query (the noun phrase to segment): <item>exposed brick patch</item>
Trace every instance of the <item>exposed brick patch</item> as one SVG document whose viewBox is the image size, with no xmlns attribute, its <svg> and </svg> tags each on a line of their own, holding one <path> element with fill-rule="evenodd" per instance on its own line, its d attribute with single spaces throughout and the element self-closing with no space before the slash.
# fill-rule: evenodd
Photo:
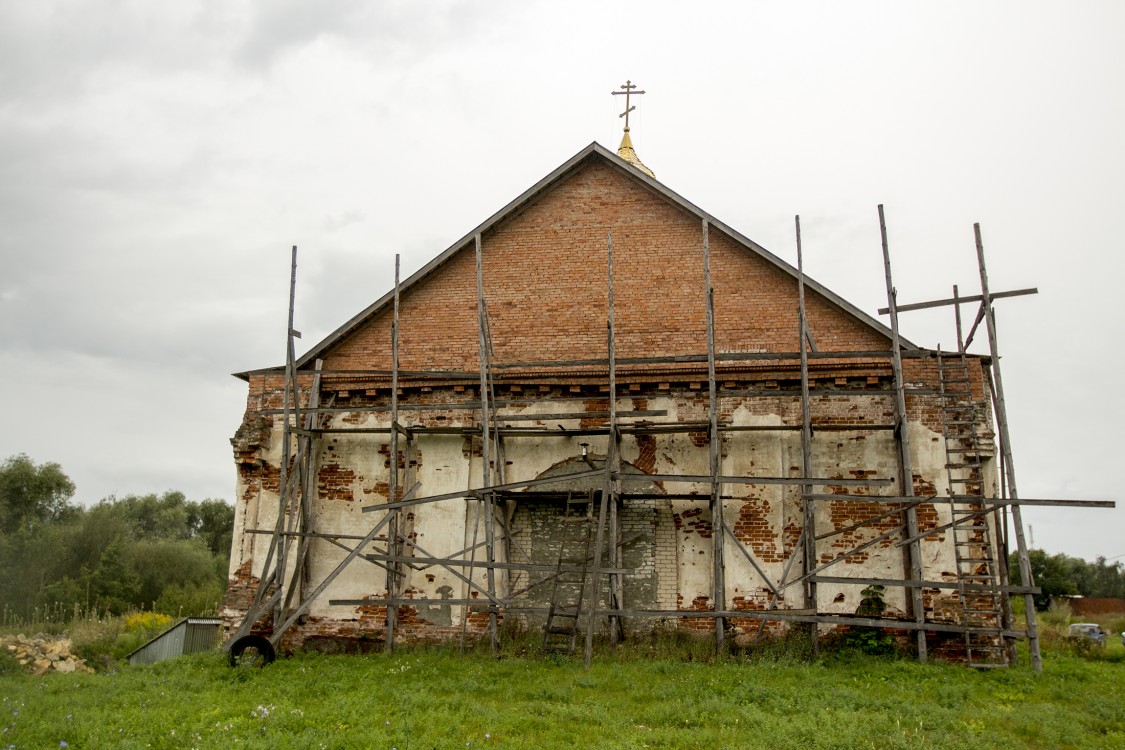
<svg viewBox="0 0 1125 750">
<path fill-rule="evenodd" d="M 693 507 L 682 512 L 674 514 L 676 528 L 687 534 L 696 533 L 702 538 L 711 538 L 713 534 L 712 519 L 703 517 L 704 509 L 700 507 Z"/>
<path fill-rule="evenodd" d="M 340 500 L 349 501 L 353 500 L 353 487 L 356 481 L 356 473 L 351 469 L 332 463 L 324 463 L 318 469 L 318 497 L 327 500 Z"/>
<path fill-rule="evenodd" d="M 770 521 L 771 505 L 767 499 L 751 497 L 744 499 L 741 503 L 732 529 L 736 537 L 751 548 L 758 559 L 764 563 L 779 562 L 784 560 L 783 551 L 778 548 L 778 535 Z"/>
<path fill-rule="evenodd" d="M 652 435 L 637 434 L 635 437 L 639 452 L 638 456 L 634 463 L 636 467 L 645 473 L 653 473 L 655 468 L 656 460 L 656 437 Z"/>
</svg>

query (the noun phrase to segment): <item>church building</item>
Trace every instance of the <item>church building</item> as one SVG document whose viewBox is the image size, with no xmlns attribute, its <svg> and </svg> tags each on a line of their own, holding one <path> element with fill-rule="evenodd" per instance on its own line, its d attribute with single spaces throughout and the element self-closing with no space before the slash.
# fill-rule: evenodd
<svg viewBox="0 0 1125 750">
<path fill-rule="evenodd" d="M 1006 533 L 1000 510 L 994 411 L 987 356 L 923 349 L 669 188 L 636 155 L 627 126 L 616 153 L 593 142 L 405 279 L 388 276 L 387 293 L 299 357 L 292 349 L 287 365 L 241 373 L 249 391 L 243 423 L 232 440 L 237 472 L 237 502 L 229 588 L 222 613 L 232 635 L 258 634 L 282 649 L 386 647 L 418 640 L 501 639 L 510 631 L 542 633 L 544 648 L 572 652 L 661 630 L 688 631 L 733 647 L 799 627 L 821 640 L 860 626 L 881 627 L 918 651 L 985 665 L 1007 663 L 1016 631 L 1010 615 Z"/>
</svg>

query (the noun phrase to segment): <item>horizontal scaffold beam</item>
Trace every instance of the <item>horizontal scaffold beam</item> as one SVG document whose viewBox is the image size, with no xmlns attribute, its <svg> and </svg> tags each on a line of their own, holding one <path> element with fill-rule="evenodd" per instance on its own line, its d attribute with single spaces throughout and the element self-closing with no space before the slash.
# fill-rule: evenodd
<svg viewBox="0 0 1125 750">
<path fill-rule="evenodd" d="M 826 493 L 806 493 L 802 497 L 813 500 L 844 500 L 895 503 L 908 503 L 921 501 L 930 504 L 947 504 L 951 501 L 958 503 L 970 503 L 997 506 L 1007 506 L 1011 505 L 1086 508 L 1116 508 L 1116 502 L 1112 500 L 1082 500 L 1006 498 L 984 497 L 965 495 L 919 497 L 876 495 L 849 495 Z"/>
<path fill-rule="evenodd" d="M 927 309 L 964 303 L 982 302 L 984 295 L 972 295 L 963 297 L 948 298 L 924 302 L 895 306 L 898 313 L 916 310 Z M 997 292 L 989 295 L 992 300 L 996 299 L 1038 294 L 1038 288 L 1029 288 L 1004 292 Z M 885 315 L 890 313 L 890 308 L 880 308 L 877 313 Z"/>
<path fill-rule="evenodd" d="M 1013 594 L 1024 594 L 1029 593 L 1035 595 L 1042 593 L 1040 587 L 1030 586 L 994 586 L 986 584 L 978 584 L 941 581 L 895 579 L 828 576 L 822 576 L 816 575 L 809 579 L 821 583 L 829 583 L 851 585 L 878 585 L 890 587 L 921 588 L 944 589 L 986 592 L 997 591 Z"/>
<path fill-rule="evenodd" d="M 568 360 L 552 360 L 506 363 L 493 363 L 492 368 L 499 370 L 542 370 L 554 368 L 587 367 L 608 367 L 608 358 L 587 358 Z M 716 351 L 715 363 L 740 362 L 800 361 L 800 352 L 728 352 Z M 706 364 L 709 355 L 703 353 L 683 355 L 615 358 L 617 366 L 676 364 Z M 888 350 L 811 351 L 807 353 L 809 360 L 869 359 L 889 359 L 893 354 Z M 480 373 L 448 370 L 399 370 L 399 378 L 418 378 L 478 380 Z M 376 369 L 332 370 L 325 369 L 320 372 L 328 377 L 391 377 L 393 371 Z M 281 367 L 250 370 L 241 374 L 248 376 L 282 377 L 285 373 Z M 905 358 L 931 358 L 936 356 L 936 351 L 925 349 L 904 349 L 900 355 Z M 991 295 L 996 298 L 1034 292 L 1029 289 L 1018 292 L 998 293 Z M 297 370 L 298 375 L 312 375 L 312 370 Z M 961 297 L 963 302 L 981 298 Z M 915 309 L 911 306 L 902 306 L 898 310 Z M 572 373 L 577 377 L 583 373 Z"/>
<path fill-rule="evenodd" d="M 762 485 L 828 485 L 851 486 L 886 486 L 894 483 L 894 479 L 852 479 L 817 477 L 776 477 L 691 475 L 614 473 L 612 478 L 624 481 L 644 481 L 674 483 L 706 483 Z"/>
<path fill-rule="evenodd" d="M 865 627 L 957 633 L 981 633 L 1016 638 L 1026 638 L 1026 631 L 965 626 L 949 623 L 925 622 L 921 623 L 911 620 L 859 617 L 847 614 L 807 614 L 808 610 L 701 610 L 647 610 L 599 609 L 595 613 L 599 616 L 612 615 L 630 617 L 686 618 L 711 619 L 753 619 L 769 621 L 788 621 Z"/>
<path fill-rule="evenodd" d="M 372 553 L 363 555 L 366 559 L 381 561 L 411 563 L 415 565 L 468 568 L 473 568 L 541 572 L 582 573 L 586 569 L 580 566 L 561 566 L 544 564 L 491 562 L 484 560 L 469 560 L 444 558 L 400 556 Z M 598 568 L 601 573 L 625 574 L 632 573 L 634 569 L 626 568 Z"/>
<path fill-rule="evenodd" d="M 608 435 L 611 431 L 608 426 L 599 428 L 569 428 L 559 425 L 552 426 L 513 427 L 497 426 L 489 431 L 508 437 L 570 437 Z M 707 426 L 693 423 L 656 423 L 638 422 L 617 427 L 621 434 L 661 434 L 701 432 L 706 431 Z M 483 432 L 481 426 L 395 426 L 399 432 L 411 436 L 422 434 L 466 435 L 479 435 Z M 315 437 L 327 434 L 391 434 L 392 427 L 352 427 L 307 429 L 291 427 L 293 434 L 309 437 Z M 884 424 L 833 424 L 812 425 L 812 432 L 854 432 L 889 431 L 894 429 L 894 425 Z M 773 425 L 720 425 L 717 429 L 722 433 L 799 431 L 800 425 L 777 424 Z M 501 416 L 497 417 L 497 421 L 559 420 L 559 416 L 528 415 L 517 419 Z M 596 413 L 583 414 L 582 419 L 603 419 Z"/>
<path fill-rule="evenodd" d="M 1026 637 L 1025 631 L 974 627 L 947 623 L 925 622 L 884 618 L 867 618 L 844 614 L 814 614 L 807 609 L 779 610 L 647 610 L 598 608 L 595 616 L 677 619 L 749 619 L 769 621 L 807 622 L 841 626 L 864 627 L 956 633 L 978 633 L 1018 638 Z M 360 606 L 381 605 L 406 606 L 422 604 L 439 605 L 468 605 L 481 612 L 503 609 L 509 613 L 542 614 L 549 612 L 548 606 L 519 606 L 519 601 L 500 608 L 480 599 L 408 599 L 368 598 L 364 599 L 336 599 L 328 601 L 333 606 Z"/>
</svg>

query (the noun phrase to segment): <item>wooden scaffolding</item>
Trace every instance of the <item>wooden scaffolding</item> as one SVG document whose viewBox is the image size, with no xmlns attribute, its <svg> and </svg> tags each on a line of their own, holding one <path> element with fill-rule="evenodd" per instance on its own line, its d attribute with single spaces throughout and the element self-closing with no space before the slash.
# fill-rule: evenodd
<svg viewBox="0 0 1125 750">
<path fill-rule="evenodd" d="M 636 617 L 713 619 L 716 649 L 726 648 L 728 620 L 759 620 L 759 638 L 769 620 L 807 624 L 815 650 L 820 626 L 860 626 L 913 632 L 918 659 L 927 660 L 927 632 L 962 636 L 966 661 L 977 667 L 1003 666 L 1014 660 L 1014 639 L 1027 637 L 1034 669 L 1041 669 L 1030 564 L 1020 511 L 1023 506 L 1113 507 L 1112 501 L 1021 500 L 1017 492 L 993 308 L 996 299 L 1035 293 L 1035 289 L 990 292 L 979 225 L 974 226 L 981 294 L 926 302 L 899 306 L 893 281 L 883 206 L 878 207 L 886 285 L 892 346 L 889 351 L 819 351 L 807 321 L 800 221 L 795 221 L 798 293 L 797 347 L 793 352 L 716 353 L 708 219 L 702 220 L 700 242 L 704 272 L 701 290 L 706 306 L 706 354 L 618 359 L 615 346 L 613 236 L 606 236 L 608 305 L 605 355 L 565 362 L 495 363 L 483 279 L 480 233 L 475 240 L 480 372 L 402 371 L 399 367 L 399 258 L 395 259 L 390 371 L 326 371 L 318 359 L 311 370 L 298 370 L 295 352 L 294 305 L 297 247 L 292 252 L 283 393 L 279 508 L 273 529 L 246 529 L 270 542 L 250 606 L 227 646 L 257 629 L 275 646 L 349 564 L 358 561 L 382 570 L 386 595 L 353 600 L 332 599 L 330 605 L 385 606 L 385 648 L 393 649 L 400 607 L 435 604 L 461 607 L 461 644 L 471 617 L 485 629 L 493 649 L 499 642 L 498 619 L 505 612 L 536 612 L 547 616 L 546 627 L 573 651 L 581 641 L 586 665 L 592 657 L 595 633 L 604 622 L 613 642 L 624 632 L 623 621 Z M 644 497 L 623 489 L 633 482 L 703 483 L 711 487 L 708 495 L 666 493 L 660 497 L 705 501 L 712 518 L 712 607 L 708 609 L 625 609 L 618 512 L 624 498 Z M 809 361 L 856 359 L 890 362 L 894 389 L 870 390 L 893 401 L 893 422 L 877 426 L 817 425 L 816 430 L 889 430 L 896 439 L 897 479 L 813 477 L 814 423 Z M 363 536 L 317 527 L 314 506 L 317 465 L 325 435 L 361 432 L 390 438 L 387 502 L 362 508 L 380 517 Z M 517 426 L 518 415 L 502 413 L 495 389 L 498 371 L 532 367 L 604 369 L 608 376 L 605 427 L 551 430 Z M 601 488 L 585 497 L 586 546 L 578 557 L 547 565 L 497 555 L 499 545 L 512 543 L 511 519 L 502 512 L 504 504 L 523 491 L 563 481 L 597 482 Z M 800 534 L 775 581 L 732 530 L 724 513 L 725 486 L 782 485 L 798 487 L 803 506 Z M 720 419 L 722 399 L 732 394 L 719 386 L 717 362 L 799 364 L 801 423 L 738 427 Z M 620 411 L 617 368 L 624 362 L 630 365 L 706 365 L 708 423 L 652 421 L 665 412 Z M 938 371 L 949 496 L 916 493 L 907 425 L 907 398 L 918 391 L 903 378 L 903 358 L 932 358 Z M 461 491 L 427 496 L 413 476 L 411 456 L 416 436 L 429 433 L 470 435 L 479 447 L 481 484 Z M 589 460 L 584 470 L 538 479 L 507 482 L 504 455 L 508 440 L 589 436 L 606 439 L 603 466 Z M 623 473 L 619 448 L 622 435 L 706 432 L 709 459 L 708 475 Z M 721 447 L 724 435 L 747 430 L 800 431 L 801 476 L 738 476 L 722 474 Z M 469 502 L 474 515 L 472 543 L 452 555 L 433 555 L 403 529 L 403 513 L 424 503 Z M 1001 491 L 990 497 L 982 474 L 981 402 L 969 392 L 967 348 L 982 321 L 989 341 L 988 381 L 1000 455 Z M 819 584 L 900 587 L 908 592 L 909 611 L 906 618 L 826 613 L 817 593 Z M 957 331 L 955 351 L 905 349 L 899 341 L 899 313 L 941 306 L 953 306 Z M 770 593 L 766 609 L 726 609 L 724 552 L 742 555 Z M 320 392 L 322 376 L 389 379 L 390 405 L 341 407 Z M 902 578 L 831 576 L 831 567 L 888 540 L 903 552 Z M 479 399 L 446 404 L 399 402 L 400 378 L 458 381 L 477 391 Z M 441 567 L 464 584 L 465 598 L 418 599 L 403 590 L 405 568 Z M 849 499 L 848 488 L 861 488 L 861 500 L 879 503 L 885 510 L 844 529 L 817 528 L 816 504 Z M 957 559 L 956 580 L 924 580 L 920 546 L 922 539 L 949 531 Z M 477 410 L 478 425 L 459 427 L 403 425 L 402 413 L 436 408 Z M 825 561 L 817 560 L 816 543 L 861 528 L 879 530 L 891 518 L 895 525 Z M 315 539 L 347 551 L 340 562 L 317 582 L 309 577 L 309 543 Z M 961 610 L 957 622 L 927 618 L 923 592 L 954 591 Z M 389 427 L 327 427 L 327 418 L 344 412 L 388 412 Z M 951 522 L 919 530 L 919 506 L 948 503 Z M 1011 586 L 1008 575 L 1009 525 L 1014 532 L 1022 586 Z M 520 597 L 539 585 L 553 591 L 549 607 L 528 607 Z M 1009 602 L 1012 595 L 1025 597 L 1026 625 L 1018 629 Z M 979 304 L 969 335 L 961 335 L 961 307 Z M 577 601 L 561 602 L 562 578 L 580 582 Z M 785 594 L 799 585 L 804 607 L 779 608 Z M 496 583 L 516 570 L 528 583 L 515 591 Z M 592 414 L 534 414 L 540 420 L 589 419 Z M 866 494 L 866 489 L 893 485 L 898 494 Z"/>
</svg>

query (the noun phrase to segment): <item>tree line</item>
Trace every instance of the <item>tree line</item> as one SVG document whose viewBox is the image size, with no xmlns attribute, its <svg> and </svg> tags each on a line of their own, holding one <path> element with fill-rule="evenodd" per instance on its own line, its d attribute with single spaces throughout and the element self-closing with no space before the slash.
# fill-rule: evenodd
<svg viewBox="0 0 1125 750">
<path fill-rule="evenodd" d="M 1104 556 L 1098 556 L 1093 563 L 1061 553 L 1050 555 L 1043 550 L 1031 549 L 1029 555 L 1033 580 L 1043 593 L 1034 596 L 1037 610 L 1047 610 L 1052 596 L 1073 596 L 1125 598 L 1125 566 L 1120 560 L 1111 564 Z M 1022 585 L 1020 569 L 1016 552 L 1009 557 L 1010 578 L 1014 585 Z"/>
<path fill-rule="evenodd" d="M 40 620 L 45 612 L 121 613 L 135 609 L 152 609 L 174 615 L 201 614 L 214 610 L 225 590 L 233 524 L 233 508 L 222 499 L 188 500 L 181 491 L 107 498 L 88 508 L 74 503 L 75 485 L 57 463 L 37 464 L 23 453 L 6 459 L 0 467 L 0 604 L 7 622 Z"/>
</svg>

